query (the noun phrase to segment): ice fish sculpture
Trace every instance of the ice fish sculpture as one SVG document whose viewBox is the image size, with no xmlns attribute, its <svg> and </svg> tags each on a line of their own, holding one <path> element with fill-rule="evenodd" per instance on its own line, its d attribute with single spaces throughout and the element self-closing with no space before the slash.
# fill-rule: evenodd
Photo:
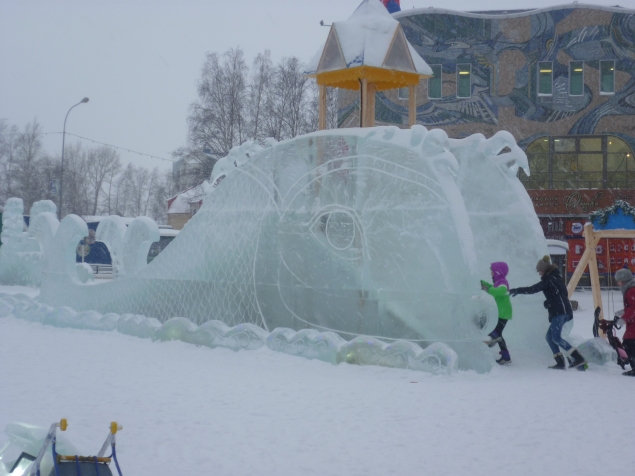
<svg viewBox="0 0 635 476">
<path fill-rule="evenodd" d="M 127 226 L 123 218 L 116 216 L 110 216 L 100 222 L 96 231 L 96 240 L 104 242 L 108 248 L 111 256 L 114 277 L 121 278 L 126 274 L 133 275 L 147 264 L 147 257 L 151 243 L 159 241 L 160 235 L 158 225 L 150 217 L 139 217 L 135 219 Z"/>
<path fill-rule="evenodd" d="M 487 140 L 482 134 L 475 134 L 464 139 L 449 139 L 450 150 L 460 163 L 457 181 L 469 218 L 475 246 L 478 251 L 478 267 L 481 278 L 491 281 L 490 266 L 492 262 L 505 261 L 510 267 L 508 278 L 511 287 L 527 286 L 538 282 L 540 277 L 535 271 L 536 261 L 548 252 L 542 229 L 530 198 L 517 176 L 518 169 L 522 168 L 526 174 L 530 173 L 526 155 L 508 131 L 500 131 Z M 544 341 L 545 321 L 534 316 L 542 311 L 544 298 L 541 294 L 513 300 L 515 322 L 506 331 L 506 338 L 514 348 L 531 346 Z M 490 323 L 490 327 L 487 332 L 491 331 L 494 323 Z"/>
<path fill-rule="evenodd" d="M 52 306 L 70 306 L 78 311 L 87 310 L 145 315 L 164 322 L 173 317 L 186 317 L 198 325 L 214 319 L 231 326 L 243 323 L 255 324 L 270 332 L 275 328 L 306 329 L 335 332 L 348 340 L 363 335 L 386 340 L 407 340 L 425 347 L 435 341 L 462 348 L 479 342 L 486 308 L 479 286 L 478 262 L 468 215 L 455 180 L 460 166 L 449 149 L 448 137 L 440 130 L 429 131 L 419 126 L 406 131 L 393 127 L 322 131 L 278 143 L 270 140 L 265 148 L 249 146 L 248 159 L 227 167 L 202 206 L 169 247 L 145 267 L 107 283 L 87 286 L 51 273 L 44 278 L 39 301 Z"/>
<path fill-rule="evenodd" d="M 38 239 L 30 230 L 25 232 L 24 207 L 22 199 L 13 197 L 8 199 L 5 205 L 3 215 L 0 254 L 0 283 L 11 285 L 25 285 L 40 286 L 42 277 L 43 255 Z M 40 214 L 47 213 L 56 214 L 56 206 L 51 200 L 44 200 L 33 203 L 30 212 L 31 224 Z"/>
</svg>

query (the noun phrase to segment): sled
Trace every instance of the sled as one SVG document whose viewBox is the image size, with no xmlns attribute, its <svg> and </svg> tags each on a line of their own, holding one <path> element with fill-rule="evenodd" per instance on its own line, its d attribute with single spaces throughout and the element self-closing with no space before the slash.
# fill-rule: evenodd
<svg viewBox="0 0 635 476">
<path fill-rule="evenodd" d="M 616 315 L 613 320 L 606 320 L 600 318 L 601 309 L 598 306 L 595 310 L 594 317 L 593 333 L 595 337 L 599 337 L 599 329 L 604 332 L 609 343 L 617 353 L 617 363 L 624 371 L 626 365 L 630 363 L 626 352 L 620 339 L 615 334 L 615 329 L 620 330 L 622 325 L 619 325 L 620 317 Z"/>
<path fill-rule="evenodd" d="M 68 424 L 66 419 L 61 419 L 60 422 L 52 424 L 37 456 L 33 456 L 25 452 L 21 454 L 9 472 L 10 476 L 42 476 L 40 465 L 50 445 L 53 461 L 53 467 L 46 476 L 114 476 L 109 465 L 114 460 L 118 475 L 122 476 L 116 454 L 116 445 L 115 434 L 123 428 L 114 421 L 110 425 L 108 436 L 96 456 L 61 455 L 57 453 L 56 448 L 57 439 L 56 434 L 58 428 L 62 431 L 66 431 Z M 110 456 L 104 456 L 109 446 L 112 452 Z"/>
</svg>

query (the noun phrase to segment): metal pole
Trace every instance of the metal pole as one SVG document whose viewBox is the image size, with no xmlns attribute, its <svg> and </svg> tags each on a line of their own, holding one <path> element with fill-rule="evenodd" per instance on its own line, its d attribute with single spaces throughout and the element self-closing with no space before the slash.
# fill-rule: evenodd
<svg viewBox="0 0 635 476">
<path fill-rule="evenodd" d="M 65 131 L 66 123 L 68 116 L 73 108 L 83 103 L 87 103 L 90 99 L 88 97 L 84 97 L 80 102 L 74 105 L 69 109 L 67 113 L 64 121 L 63 132 L 63 141 L 62 146 L 61 165 L 60 187 L 59 196 L 59 208 L 58 206 L 59 219 L 61 222 L 62 218 L 63 196 L 63 185 L 64 163 L 65 137 Z"/>
</svg>

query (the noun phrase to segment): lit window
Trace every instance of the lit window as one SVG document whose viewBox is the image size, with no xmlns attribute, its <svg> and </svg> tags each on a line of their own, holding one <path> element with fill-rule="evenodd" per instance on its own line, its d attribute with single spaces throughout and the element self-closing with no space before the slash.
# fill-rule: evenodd
<svg viewBox="0 0 635 476">
<path fill-rule="evenodd" d="M 430 65 L 433 72 L 433 77 L 428 79 L 428 98 L 435 99 L 442 98 L 442 69 L 441 65 Z"/>
<path fill-rule="evenodd" d="M 600 61 L 600 94 L 613 94 L 615 89 L 614 79 L 615 77 L 615 65 L 614 61 Z"/>
<path fill-rule="evenodd" d="M 569 94 L 573 96 L 579 96 L 583 95 L 584 86 L 583 75 L 583 61 L 575 61 L 569 63 Z"/>
<path fill-rule="evenodd" d="M 531 177 L 520 173 L 519 178 L 527 189 L 599 189 L 603 188 L 616 189 L 632 189 L 635 185 L 635 160 L 631 147 L 623 140 L 614 136 L 585 136 L 565 136 L 553 137 L 546 142 L 544 137 L 536 140 L 527 147 L 526 152 L 531 170 Z"/>
<path fill-rule="evenodd" d="M 538 62 L 538 95 L 552 95 L 553 73 L 552 62 Z"/>
<path fill-rule="evenodd" d="M 402 88 L 398 88 L 398 98 L 401 100 L 405 100 L 409 99 L 409 87 L 400 87 Z"/>
<path fill-rule="evenodd" d="M 462 98 L 469 98 L 471 95 L 471 64 L 458 64 L 457 67 L 457 97 Z"/>
</svg>

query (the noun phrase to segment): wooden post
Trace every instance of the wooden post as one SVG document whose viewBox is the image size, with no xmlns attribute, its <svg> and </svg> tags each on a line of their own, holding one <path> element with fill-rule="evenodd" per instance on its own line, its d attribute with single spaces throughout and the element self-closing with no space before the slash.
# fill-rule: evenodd
<svg viewBox="0 0 635 476">
<path fill-rule="evenodd" d="M 375 127 L 375 105 L 376 85 L 373 83 L 368 83 L 367 88 L 367 93 L 368 97 L 366 103 L 366 127 Z"/>
<path fill-rule="evenodd" d="M 326 130 L 326 114 L 327 104 L 326 85 L 319 85 L 319 111 L 318 130 Z"/>
<path fill-rule="evenodd" d="M 367 113 L 368 97 L 368 82 L 366 78 L 361 78 L 361 99 L 360 122 L 360 127 L 368 127 L 366 120 Z"/>
<path fill-rule="evenodd" d="M 589 262 L 590 256 L 590 248 L 586 248 L 567 286 L 568 293 L 568 297 L 571 298 L 577 286 L 577 285 Z"/>
<path fill-rule="evenodd" d="M 597 243 L 600 237 L 596 240 L 594 234 L 592 223 L 586 223 L 584 227 L 584 234 L 586 250 L 584 251 L 590 250 L 589 257 L 589 271 L 594 305 L 594 309 L 599 306 L 601 309 L 600 318 L 603 319 L 603 313 L 599 277 L 596 250 Z"/>
<path fill-rule="evenodd" d="M 573 294 L 573 293 L 581 278 L 584 271 L 589 263 L 589 260 L 591 256 L 590 248 L 587 248 L 582 255 L 582 258 L 580 258 L 580 261 L 576 267 L 567 286 L 567 290 L 569 294 L 569 300 Z"/>
<path fill-rule="evenodd" d="M 416 85 L 410 85 L 409 88 L 409 126 L 411 127 L 416 124 Z"/>
</svg>

